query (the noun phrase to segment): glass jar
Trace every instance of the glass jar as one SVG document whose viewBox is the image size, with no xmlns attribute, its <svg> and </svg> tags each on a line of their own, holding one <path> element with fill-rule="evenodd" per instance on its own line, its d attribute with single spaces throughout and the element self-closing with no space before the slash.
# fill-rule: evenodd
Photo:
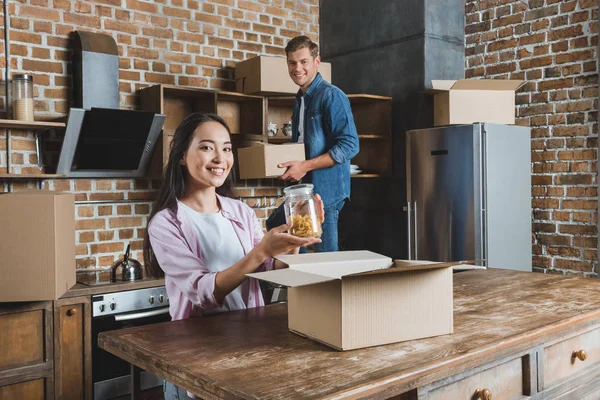
<svg viewBox="0 0 600 400">
<path fill-rule="evenodd" d="M 291 226 L 289 233 L 299 237 L 321 237 L 322 232 L 321 223 L 315 206 L 313 184 L 300 184 L 284 188 L 285 200 L 284 207 L 286 219 Z"/>
<path fill-rule="evenodd" d="M 33 81 L 33 76 L 28 74 L 14 74 L 12 82 L 12 95 L 13 119 L 25 121 L 33 121 L 34 117 Z"/>
</svg>

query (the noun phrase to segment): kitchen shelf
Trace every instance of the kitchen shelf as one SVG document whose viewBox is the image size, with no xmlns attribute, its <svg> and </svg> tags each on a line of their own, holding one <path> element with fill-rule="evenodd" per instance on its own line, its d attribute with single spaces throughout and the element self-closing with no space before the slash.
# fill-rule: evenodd
<svg viewBox="0 0 600 400">
<path fill-rule="evenodd" d="M 22 121 L 6 119 L 0 119 L 0 128 L 16 129 L 27 130 L 41 130 L 58 128 L 60 129 L 66 127 L 66 123 L 62 122 L 38 121 Z"/>
<path fill-rule="evenodd" d="M 372 140 L 388 140 L 392 138 L 390 136 L 380 135 L 372 134 L 374 135 L 366 134 L 360 134 L 358 135 L 359 139 Z"/>
<path fill-rule="evenodd" d="M 57 179 L 64 178 L 67 176 L 63 174 L 14 174 L 10 173 L 8 174 L 4 173 L 0 173 L 0 179 L 13 179 L 24 180 L 47 179 Z"/>
<path fill-rule="evenodd" d="M 268 137 L 268 143 L 275 144 L 280 144 L 287 143 L 291 141 L 291 137 L 289 136 L 283 137 L 285 136 L 275 136 L 273 137 Z"/>
<path fill-rule="evenodd" d="M 259 142 L 267 142 L 265 115 L 265 97 L 232 92 L 172 85 L 159 84 L 142 89 L 139 93 L 142 110 L 157 112 L 166 115 L 163 132 L 157 143 L 148 175 L 154 177 L 161 176 L 163 168 L 167 162 L 174 131 L 184 119 L 192 113 L 201 111 L 215 113 L 223 118 L 230 128 L 232 140 L 235 148 L 246 147 Z"/>
<path fill-rule="evenodd" d="M 361 173 L 359 174 L 351 174 L 350 177 L 353 178 L 373 178 L 382 177 L 386 175 L 375 173 Z"/>
</svg>

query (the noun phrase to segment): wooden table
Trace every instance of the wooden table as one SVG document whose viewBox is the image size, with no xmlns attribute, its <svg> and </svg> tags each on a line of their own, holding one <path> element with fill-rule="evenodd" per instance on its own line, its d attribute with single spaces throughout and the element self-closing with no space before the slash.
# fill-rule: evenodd
<svg viewBox="0 0 600 400">
<path fill-rule="evenodd" d="M 599 280 L 502 270 L 480 270 L 454 274 L 455 334 L 345 352 L 340 352 L 287 331 L 287 305 L 281 304 L 213 316 L 100 333 L 100 347 L 205 399 L 258 399 L 388 398 L 417 399 L 476 399 L 476 389 L 490 388 L 495 400 L 505 398 L 531 399 L 562 398 L 582 399 L 585 395 L 600 396 L 600 284 Z M 579 350 L 587 351 L 587 359 L 581 362 L 573 354 Z M 487 393 L 480 391 L 479 398 L 486 399 Z"/>
</svg>

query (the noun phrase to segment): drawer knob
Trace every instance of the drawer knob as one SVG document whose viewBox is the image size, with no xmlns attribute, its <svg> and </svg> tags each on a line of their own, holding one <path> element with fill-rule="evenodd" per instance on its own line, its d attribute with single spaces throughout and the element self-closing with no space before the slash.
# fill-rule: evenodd
<svg viewBox="0 0 600 400">
<path fill-rule="evenodd" d="M 74 308 L 67 310 L 67 316 L 72 316 L 76 314 L 77 312 L 78 311 Z"/>
<path fill-rule="evenodd" d="M 585 361 L 587 358 L 587 353 L 583 350 L 578 350 L 573 353 L 573 358 L 577 358 L 582 361 Z"/>
<path fill-rule="evenodd" d="M 492 391 L 486 388 L 484 389 L 477 389 L 475 393 L 476 399 L 481 400 L 492 400 Z"/>
</svg>

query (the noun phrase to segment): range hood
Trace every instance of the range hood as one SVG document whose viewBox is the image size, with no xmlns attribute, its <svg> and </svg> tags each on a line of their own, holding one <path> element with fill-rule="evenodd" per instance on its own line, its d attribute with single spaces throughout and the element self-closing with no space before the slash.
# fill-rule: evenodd
<svg viewBox="0 0 600 400">
<path fill-rule="evenodd" d="M 119 109 L 119 61 L 117 44 L 111 36 L 89 32 L 77 31 L 73 35 L 73 74 L 75 107 L 70 109 L 63 143 L 57 168 L 57 174 L 63 174 L 69 177 L 116 177 L 142 177 L 146 176 L 154 148 L 165 120 L 165 115 L 150 112 Z"/>
</svg>

